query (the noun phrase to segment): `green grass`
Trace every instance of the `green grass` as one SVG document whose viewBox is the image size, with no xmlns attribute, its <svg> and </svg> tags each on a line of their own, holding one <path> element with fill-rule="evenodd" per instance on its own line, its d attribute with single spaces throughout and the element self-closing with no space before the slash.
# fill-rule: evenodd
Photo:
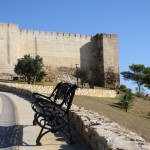
<svg viewBox="0 0 150 150">
<path fill-rule="evenodd" d="M 10 80 L 0 79 L 0 82 L 9 83 L 13 83 L 26 84 L 28 82 L 20 81 L 16 81 Z"/>
<path fill-rule="evenodd" d="M 27 82 L 23 81 L 17 81 L 19 80 L 15 81 L 11 80 L 0 79 L 0 82 L 8 83 L 12 83 L 25 84 L 29 84 Z M 52 86 L 56 86 L 57 83 L 53 82 L 35 82 L 34 85 L 39 85 Z"/>
</svg>

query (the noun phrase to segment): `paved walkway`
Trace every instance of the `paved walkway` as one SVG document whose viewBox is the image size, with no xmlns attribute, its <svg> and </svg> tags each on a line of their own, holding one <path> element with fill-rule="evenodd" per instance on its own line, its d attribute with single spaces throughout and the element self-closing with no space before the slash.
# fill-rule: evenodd
<svg viewBox="0 0 150 150">
<path fill-rule="evenodd" d="M 67 144 L 66 142 L 66 138 L 62 135 L 49 133 L 44 136 L 41 141 L 42 142 L 42 146 L 36 146 L 36 139 L 40 130 L 41 129 L 37 126 L 33 126 L 32 122 L 33 120 L 34 113 L 31 107 L 31 105 L 32 99 L 29 98 L 18 94 L 14 94 L 10 93 L 0 92 L 0 149 L 8 149 L 13 150 L 17 149 L 22 150 L 49 150 L 47 149 L 56 150 L 90 150 L 89 146 L 86 144 L 82 138 L 75 129 L 72 129 L 73 133 L 73 136 L 76 142 L 76 144 L 72 145 Z"/>
</svg>

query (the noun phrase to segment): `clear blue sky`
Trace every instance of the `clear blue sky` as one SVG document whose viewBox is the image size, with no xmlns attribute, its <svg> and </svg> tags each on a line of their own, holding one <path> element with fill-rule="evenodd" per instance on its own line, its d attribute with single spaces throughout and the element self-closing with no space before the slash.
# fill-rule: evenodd
<svg viewBox="0 0 150 150">
<path fill-rule="evenodd" d="M 150 66 L 150 60 L 149 62 L 150 54 L 150 0 L 1 0 L 0 7 L 0 22 L 8 23 L 12 23 L 19 24 L 20 29 L 26 29 L 41 30 L 61 32 L 74 33 L 85 34 L 90 35 L 94 35 L 98 33 L 118 34 L 119 38 L 119 53 L 120 71 L 128 71 L 128 66 L 134 63 L 137 64 L 143 64 L 146 66 Z M 126 85 L 134 90 L 136 85 L 131 82 L 126 82 L 121 78 L 121 83 Z"/>
</svg>

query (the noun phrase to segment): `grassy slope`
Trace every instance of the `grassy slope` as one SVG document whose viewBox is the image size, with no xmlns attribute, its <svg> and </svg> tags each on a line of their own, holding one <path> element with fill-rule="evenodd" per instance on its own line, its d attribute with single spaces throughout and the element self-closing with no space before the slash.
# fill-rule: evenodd
<svg viewBox="0 0 150 150">
<path fill-rule="evenodd" d="M 133 108 L 128 111 L 127 113 L 123 110 L 121 110 L 119 105 L 118 104 L 119 100 L 116 98 L 117 99 L 106 98 L 102 98 L 83 96 L 75 96 L 74 101 L 75 104 L 92 110 L 99 113 L 99 114 L 109 118 L 114 121 L 130 130 L 135 132 L 144 138 L 145 140 L 150 142 L 150 117 L 148 114 L 150 111 L 150 101 L 144 100 L 137 98 L 135 99 L 134 103 Z"/>
</svg>

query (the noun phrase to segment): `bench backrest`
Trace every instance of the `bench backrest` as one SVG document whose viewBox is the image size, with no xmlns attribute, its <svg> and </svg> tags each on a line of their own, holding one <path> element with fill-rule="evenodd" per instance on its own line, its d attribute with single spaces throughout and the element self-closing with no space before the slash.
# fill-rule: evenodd
<svg viewBox="0 0 150 150">
<path fill-rule="evenodd" d="M 55 88 L 50 97 L 51 100 L 53 101 L 54 105 L 61 107 L 64 105 L 66 105 L 67 109 L 66 107 L 66 110 L 69 110 L 71 106 L 73 98 L 75 94 L 75 90 L 77 89 L 77 85 L 68 83 L 59 83 Z"/>
<path fill-rule="evenodd" d="M 33 97 L 37 100 L 32 103 L 32 107 L 35 112 L 39 112 L 39 109 L 36 108 L 40 107 L 42 110 L 45 109 L 41 107 L 47 107 L 51 105 L 51 106 L 56 107 L 61 110 L 62 110 L 66 113 L 68 112 L 71 106 L 73 99 L 73 98 L 75 94 L 75 90 L 77 89 L 77 85 L 68 83 L 64 83 L 60 82 L 61 83 L 58 83 L 52 93 L 49 97 L 41 94 L 39 93 L 33 93 Z"/>
<path fill-rule="evenodd" d="M 72 83 L 70 88 L 64 96 L 63 99 L 61 106 L 64 105 L 66 106 L 66 111 L 69 111 L 70 107 L 71 107 L 72 103 L 75 93 L 76 89 L 77 89 L 77 85 L 73 84 L 72 86 Z"/>
</svg>

